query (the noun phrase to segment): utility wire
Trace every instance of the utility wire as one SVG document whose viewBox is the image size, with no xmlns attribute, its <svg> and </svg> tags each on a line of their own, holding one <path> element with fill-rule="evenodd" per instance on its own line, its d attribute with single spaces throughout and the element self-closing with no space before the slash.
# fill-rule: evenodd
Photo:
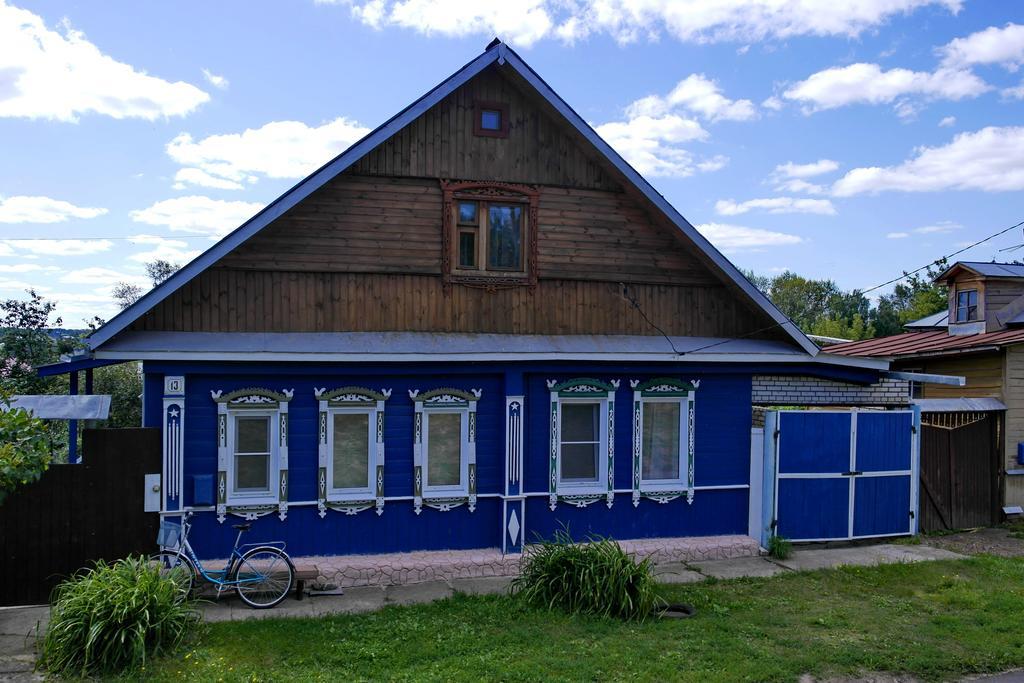
<svg viewBox="0 0 1024 683">
<path fill-rule="evenodd" d="M 625 283 L 619 283 L 622 289 L 622 295 L 640 314 L 647 323 L 664 337 L 676 355 L 681 356 L 694 353 L 758 334 L 788 325 L 796 326 L 794 322 L 788 319 L 738 336 L 718 341 L 685 351 L 679 351 L 670 336 L 666 334 L 664 330 L 652 321 L 641 308 L 638 301 L 631 295 Z M 984 243 L 1024 225 L 1024 220 L 1001 230 L 912 271 L 905 272 L 900 276 L 864 290 L 853 290 L 865 294 L 897 282 L 949 259 L 972 248 Z"/>
</svg>

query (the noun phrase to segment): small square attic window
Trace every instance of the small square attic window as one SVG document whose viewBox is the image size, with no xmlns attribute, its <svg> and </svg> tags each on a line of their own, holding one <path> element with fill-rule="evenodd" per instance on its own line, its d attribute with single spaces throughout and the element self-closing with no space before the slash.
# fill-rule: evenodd
<svg viewBox="0 0 1024 683">
<path fill-rule="evenodd" d="M 474 107 L 474 134 L 478 136 L 507 138 L 509 128 L 508 115 L 508 106 L 502 103 L 477 101 Z"/>
</svg>

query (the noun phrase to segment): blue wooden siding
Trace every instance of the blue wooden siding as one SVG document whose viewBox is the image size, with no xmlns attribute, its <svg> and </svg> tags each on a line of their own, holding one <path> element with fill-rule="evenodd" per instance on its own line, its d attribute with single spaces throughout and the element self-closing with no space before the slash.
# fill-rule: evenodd
<svg viewBox="0 0 1024 683">
<path fill-rule="evenodd" d="M 180 374 L 186 377 L 185 504 L 193 504 L 192 477 L 216 473 L 216 405 L 209 392 L 254 387 L 295 390 L 289 406 L 289 498 L 292 503 L 285 522 L 270 514 L 257 520 L 247 540 L 284 540 L 295 555 L 337 554 L 500 547 L 504 530 L 500 493 L 504 493 L 505 395 L 525 395 L 524 490 L 529 496 L 523 522 L 527 542 L 567 525 L 575 537 L 598 534 L 621 539 L 673 536 L 747 533 L 751 410 L 751 375 L 775 368 L 732 366 L 685 367 L 683 372 L 653 365 L 537 364 L 386 365 L 146 363 L 146 424 L 159 427 L 163 375 Z M 368 510 L 352 516 L 333 511 L 319 519 L 315 505 L 317 461 L 317 405 L 313 388 L 334 388 L 351 384 L 393 390 L 385 410 L 385 496 L 412 496 L 412 438 L 413 404 L 407 390 L 446 387 L 484 390 L 478 405 L 477 453 L 479 502 L 473 513 L 465 505 L 445 513 L 425 507 L 417 517 L 411 500 L 387 501 L 381 517 Z M 615 489 L 630 490 L 632 437 L 630 380 L 666 376 L 701 381 L 695 404 L 695 501 L 690 505 L 683 498 L 664 504 L 644 499 L 634 509 L 630 493 L 619 493 L 611 510 L 601 501 L 581 509 L 561 502 L 553 513 L 547 504 L 550 394 L 545 382 L 583 376 L 621 380 L 616 396 L 615 447 Z M 201 557 L 221 557 L 234 538 L 232 515 L 221 525 L 210 511 L 197 514 L 194 541 Z M 737 486 L 731 489 L 700 490 L 709 486 Z"/>
</svg>

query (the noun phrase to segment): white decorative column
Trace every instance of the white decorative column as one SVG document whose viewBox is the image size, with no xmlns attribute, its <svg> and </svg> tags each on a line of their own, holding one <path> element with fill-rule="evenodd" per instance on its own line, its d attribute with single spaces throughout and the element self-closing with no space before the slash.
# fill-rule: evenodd
<svg viewBox="0 0 1024 683">
<path fill-rule="evenodd" d="M 182 490 L 183 486 L 183 456 L 185 405 L 185 376 L 165 376 L 164 381 L 163 412 L 163 432 L 162 507 L 163 511 L 179 510 L 183 508 Z"/>
</svg>

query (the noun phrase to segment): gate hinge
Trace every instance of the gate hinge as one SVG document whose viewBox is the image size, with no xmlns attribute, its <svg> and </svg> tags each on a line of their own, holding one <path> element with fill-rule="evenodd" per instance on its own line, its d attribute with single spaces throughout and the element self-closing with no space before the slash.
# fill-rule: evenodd
<svg viewBox="0 0 1024 683">
<path fill-rule="evenodd" d="M 912 434 L 917 434 L 917 429 L 916 425 L 912 424 L 911 425 L 911 430 Z"/>
<path fill-rule="evenodd" d="M 915 512 L 912 510 L 910 510 L 909 513 L 910 518 L 913 519 L 915 518 Z"/>
<path fill-rule="evenodd" d="M 776 429 L 773 433 L 773 437 L 776 439 L 778 439 L 780 435 L 781 431 L 780 429 Z"/>
<path fill-rule="evenodd" d="M 777 527 L 777 519 L 772 519 L 771 524 L 770 522 L 769 528 L 774 531 Z"/>
</svg>

